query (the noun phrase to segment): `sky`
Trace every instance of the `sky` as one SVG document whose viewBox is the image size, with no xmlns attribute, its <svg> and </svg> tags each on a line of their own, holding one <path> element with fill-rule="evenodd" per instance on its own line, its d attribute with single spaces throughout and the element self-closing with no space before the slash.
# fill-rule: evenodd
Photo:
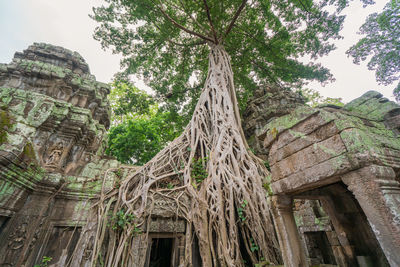
<svg viewBox="0 0 400 267">
<path fill-rule="evenodd" d="M 43 42 L 64 47 L 80 53 L 89 65 L 91 73 L 95 75 L 98 81 L 110 82 L 114 74 L 119 71 L 120 56 L 112 54 L 110 50 L 102 50 L 100 43 L 92 38 L 96 23 L 87 15 L 92 13 L 92 7 L 101 5 L 102 0 L 0 0 L 0 63 L 9 63 L 16 51 L 22 51 L 35 42 Z M 384 86 L 376 83 L 374 72 L 368 70 L 365 62 L 360 65 L 353 64 L 352 59 L 347 57 L 345 51 L 362 37 L 356 33 L 368 14 L 381 11 L 388 0 L 376 0 L 376 5 L 363 8 L 359 0 L 355 0 L 344 12 L 347 16 L 342 33 L 344 39 L 335 42 L 337 49 L 326 56 L 318 60 L 321 64 L 330 69 L 336 81 L 323 86 L 318 83 L 311 83 L 307 87 L 319 91 L 324 97 L 341 97 L 344 102 L 348 102 L 370 90 L 377 90 L 390 99 L 394 100 L 392 92 L 395 85 Z M 139 81 L 136 86 L 143 87 L 143 83 Z"/>
</svg>

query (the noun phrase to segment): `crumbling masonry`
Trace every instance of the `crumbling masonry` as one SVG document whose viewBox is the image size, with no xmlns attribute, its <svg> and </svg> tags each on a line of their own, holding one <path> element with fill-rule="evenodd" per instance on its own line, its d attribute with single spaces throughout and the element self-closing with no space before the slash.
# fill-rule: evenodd
<svg viewBox="0 0 400 267">
<path fill-rule="evenodd" d="M 244 128 L 250 144 L 259 156 L 269 163 L 271 174 L 266 192 L 273 210 L 275 228 L 285 266 L 400 266 L 400 106 L 371 91 L 341 108 L 336 106 L 307 107 L 299 95 L 273 88 L 258 91 L 246 110 Z M 109 126 L 109 107 L 106 97 L 109 92 L 109 86 L 96 81 L 88 66 L 79 54 L 66 49 L 45 44 L 34 44 L 22 53 L 16 53 L 10 64 L 0 64 L 0 266 L 32 266 L 41 262 L 44 255 L 52 258 L 48 266 L 88 266 L 92 255 L 94 224 L 90 208 L 96 201 L 102 189 L 118 187 L 122 178 L 135 170 L 135 166 L 124 166 L 104 154 L 106 132 Z M 150 232 L 148 243 L 141 242 L 140 230 L 135 240 L 137 250 L 132 252 L 143 258 L 144 266 L 153 266 L 156 261 L 168 261 L 163 266 L 178 266 L 184 256 L 184 242 L 185 222 L 174 213 L 174 203 L 164 199 L 156 199 L 151 222 L 142 232 Z M 194 264 L 198 263 L 200 254 L 193 253 Z"/>
</svg>

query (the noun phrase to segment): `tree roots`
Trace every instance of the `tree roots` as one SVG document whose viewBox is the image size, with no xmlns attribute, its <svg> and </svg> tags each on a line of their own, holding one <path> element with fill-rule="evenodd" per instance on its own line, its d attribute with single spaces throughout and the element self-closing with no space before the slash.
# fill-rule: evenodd
<svg viewBox="0 0 400 267">
<path fill-rule="evenodd" d="M 263 183 L 268 172 L 260 160 L 249 151 L 241 126 L 229 57 L 222 46 L 212 46 L 209 58 L 209 70 L 206 82 L 191 121 L 181 136 L 177 138 L 140 169 L 123 181 L 119 189 L 103 194 L 98 205 L 98 224 L 92 259 L 93 266 L 102 262 L 106 266 L 144 266 L 145 254 L 139 255 L 132 252 L 138 249 L 135 244 L 139 238 L 141 242 L 147 242 L 147 234 L 138 234 L 138 228 L 145 229 L 150 222 L 155 199 L 163 199 L 169 203 L 174 203 L 170 207 L 176 217 L 186 220 L 185 253 L 184 266 L 192 266 L 192 242 L 197 236 L 203 266 L 246 266 L 245 260 L 251 265 L 264 261 L 277 263 L 281 261 Z M 121 210 L 125 215 L 126 223 L 123 227 L 112 229 L 113 221 Z M 126 219 L 129 214 L 134 215 L 133 220 Z"/>
</svg>

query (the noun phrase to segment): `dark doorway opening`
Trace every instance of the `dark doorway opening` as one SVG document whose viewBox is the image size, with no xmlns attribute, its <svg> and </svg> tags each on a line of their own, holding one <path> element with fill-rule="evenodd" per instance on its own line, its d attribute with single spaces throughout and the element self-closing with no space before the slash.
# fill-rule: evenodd
<svg viewBox="0 0 400 267">
<path fill-rule="evenodd" d="M 358 201 L 343 182 L 339 182 L 330 185 L 304 192 L 294 198 L 300 198 L 308 202 L 313 201 L 312 212 L 308 212 L 306 206 L 301 216 L 303 219 L 298 221 L 303 229 L 298 231 L 302 232 L 309 258 L 313 264 L 333 264 L 335 261 L 337 265 L 344 266 L 360 266 L 365 262 L 373 262 L 373 267 L 385 267 L 389 265 L 377 239 L 371 227 L 368 222 L 367 218 Z M 331 223 L 332 229 L 324 227 Z M 330 218 L 326 223 L 324 217 Z M 317 212 L 319 209 L 322 213 Z M 326 214 L 326 216 L 319 216 Z"/>
<path fill-rule="evenodd" d="M 194 233 L 193 232 L 194 237 L 192 245 L 192 261 L 193 267 L 202 267 L 202 263 L 201 258 L 199 246 L 199 241 L 196 234 Z"/>
<path fill-rule="evenodd" d="M 10 218 L 11 217 L 1 216 L 0 217 L 0 235 L 5 228 Z"/>
<path fill-rule="evenodd" d="M 153 238 L 152 240 L 150 256 L 149 267 L 172 267 L 173 252 L 174 240 L 173 238 Z"/>
<path fill-rule="evenodd" d="M 310 258 L 314 258 L 318 259 L 319 262 L 325 264 L 336 264 L 332 249 L 330 245 L 325 232 L 321 231 L 317 231 L 315 232 L 306 232 L 304 233 L 307 240 L 307 244 Z"/>
</svg>

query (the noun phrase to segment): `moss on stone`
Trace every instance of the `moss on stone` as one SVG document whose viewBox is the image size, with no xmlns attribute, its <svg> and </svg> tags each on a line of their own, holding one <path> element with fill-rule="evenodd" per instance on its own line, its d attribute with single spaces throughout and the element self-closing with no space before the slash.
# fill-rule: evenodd
<svg viewBox="0 0 400 267">
<path fill-rule="evenodd" d="M 299 227 L 304 225 L 303 218 L 304 217 L 300 216 L 295 213 L 294 214 L 295 222 L 297 227 Z"/>
<path fill-rule="evenodd" d="M 0 109 L 0 145 L 6 142 L 7 142 L 8 131 L 10 128 L 12 124 L 12 120 L 11 117 L 6 110 Z"/>
<path fill-rule="evenodd" d="M 47 63 L 40 61 L 34 61 L 25 59 L 21 59 L 18 65 L 23 69 L 28 72 L 35 72 L 40 73 L 44 72 L 46 74 L 50 74 L 58 78 L 64 79 L 67 75 L 71 75 L 73 73 L 70 69 Z"/>
<path fill-rule="evenodd" d="M 297 108 L 291 113 L 286 115 L 275 119 L 268 123 L 262 130 L 258 131 L 258 135 L 261 135 L 262 133 L 269 132 L 269 134 L 275 135 L 272 137 L 274 138 L 277 136 L 283 131 L 292 127 L 303 120 L 307 117 L 314 113 L 318 112 L 316 110 L 306 106 L 301 106 Z"/>
<path fill-rule="evenodd" d="M 24 158 L 30 162 L 37 164 L 37 160 L 34 148 L 33 147 L 32 143 L 28 142 L 24 147 L 22 154 Z"/>
<path fill-rule="evenodd" d="M 9 103 L 12 99 L 12 91 L 16 89 L 14 89 L 6 87 L 0 87 L 0 102 L 5 105 L 8 105 Z"/>
<path fill-rule="evenodd" d="M 344 109 L 350 111 L 355 114 L 362 116 L 371 120 L 383 121 L 386 114 L 391 111 L 395 109 L 400 109 L 400 106 L 393 102 L 388 100 L 389 99 L 382 98 L 382 94 L 375 91 L 369 91 L 360 97 L 352 101 L 344 106 Z"/>
</svg>

